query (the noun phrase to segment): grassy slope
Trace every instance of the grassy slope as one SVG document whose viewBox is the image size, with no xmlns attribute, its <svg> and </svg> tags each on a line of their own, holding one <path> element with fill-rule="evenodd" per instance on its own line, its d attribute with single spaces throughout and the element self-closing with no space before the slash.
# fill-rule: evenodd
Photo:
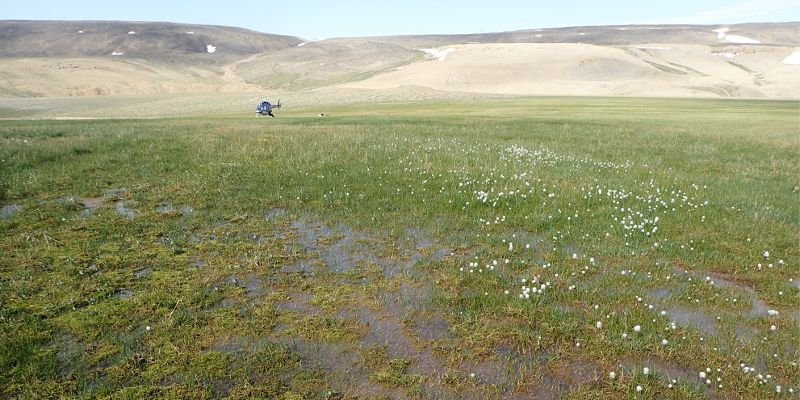
<svg viewBox="0 0 800 400">
<path fill-rule="evenodd" d="M 437 315 L 446 320 L 452 340 L 421 344 L 448 365 L 444 385 L 480 397 L 531 391 L 579 363 L 588 363 L 600 375 L 597 381 L 571 383 L 570 397 L 616 398 L 635 395 L 639 385 L 646 396 L 702 398 L 706 389 L 696 372 L 711 367 L 724 386 L 711 392 L 716 397 L 770 398 L 780 383 L 784 390 L 798 382 L 798 288 L 788 283 L 799 278 L 797 102 L 550 98 L 483 102 L 435 102 L 339 107 L 334 118 L 316 118 L 314 109 L 287 109 L 275 119 L 259 120 L 243 115 L 144 121 L 5 121 L 0 128 L 0 182 L 4 204 L 17 204 L 21 210 L 0 221 L 1 392 L 17 397 L 70 396 L 277 397 L 324 397 L 327 392 L 358 393 L 337 385 L 336 371 L 304 361 L 297 347 L 257 338 L 292 337 L 354 348 L 371 382 L 414 398 L 426 381 L 404 367 L 415 361 L 392 357 L 383 349 L 362 346 L 366 324 L 341 312 L 369 306 L 380 310 L 402 285 L 431 285 L 432 299 L 402 316 L 407 329 L 423 316 Z M 387 278 L 367 262 L 347 274 L 291 274 L 279 269 L 306 256 L 285 246 L 300 239 L 272 235 L 302 215 L 316 216 L 329 225 L 344 224 L 367 233 L 399 260 L 396 248 L 412 227 L 456 254 L 441 260 L 421 259 L 412 273 Z M 498 390 L 472 381 L 465 363 L 492 360 L 497 347 L 543 355 L 541 361 L 521 369 L 522 376 Z M 671 318 L 656 314 L 661 309 L 684 309 L 719 318 L 713 335 L 686 323 L 665 332 Z M 661 218 L 654 236 L 623 230 L 612 218 L 630 214 L 614 205 Z M 295 292 L 312 294 L 309 302 L 323 311 L 320 316 L 278 308 L 278 300 Z M 672 389 L 639 369 L 643 364 L 664 375 L 658 365 L 680 366 L 689 376 Z M 519 278 L 538 276 L 552 284 L 543 294 L 521 301 Z M 273 289 L 254 297 L 228 279 L 253 273 Z M 653 211 L 637 197 L 654 193 L 681 206 Z M 781 313 L 777 317 L 748 314 L 754 295 Z M 481 266 L 500 259 L 497 272 L 460 272 L 473 260 Z M 192 206 L 192 214 L 155 212 L 163 202 Z M 702 283 L 706 275 L 720 276 L 755 290 Z M 741 362 L 773 377 L 764 386 L 739 368 Z M 81 198 L 104 198 L 91 216 L 81 216 Z M 137 213 L 131 220 L 114 212 L 117 200 Z M 285 219 L 264 219 L 265 211 L 278 207 L 288 211 Z M 624 189 L 631 197 L 610 199 L 608 189 Z M 525 249 L 520 231 L 533 238 L 535 251 Z M 476 191 L 489 192 L 487 204 L 476 199 Z M 671 294 L 662 300 L 651 293 L 666 288 Z M 614 382 L 604 377 L 612 370 L 620 375 Z M 691 281 L 676 270 L 697 273 Z M 132 291 L 131 298 L 119 298 L 123 288 Z M 737 338 L 737 327 L 753 334 Z M 225 346 L 240 339 L 247 345 Z"/>
<path fill-rule="evenodd" d="M 133 102 L 142 103 L 147 94 L 166 93 L 172 98 L 190 93 L 240 92 L 253 91 L 254 87 L 235 81 L 226 81 L 218 67 L 211 65 L 164 64 L 154 63 L 140 59 L 115 59 L 107 58 L 54 59 L 50 58 L 26 59 L 0 59 L 0 79 L 6 82 L 0 89 L 0 96 L 9 97 L 50 98 L 104 95 L 97 103 L 110 106 L 120 98 L 109 99 L 108 94 L 115 98 L 121 95 L 140 96 Z"/>
<path fill-rule="evenodd" d="M 236 73 L 249 83 L 257 84 L 267 90 L 295 90 L 313 88 L 363 80 L 383 72 L 424 59 L 422 53 L 411 48 L 378 39 L 341 39 L 326 41 L 322 43 L 309 43 L 301 47 L 288 48 L 272 53 L 261 55 L 236 67 Z"/>
</svg>

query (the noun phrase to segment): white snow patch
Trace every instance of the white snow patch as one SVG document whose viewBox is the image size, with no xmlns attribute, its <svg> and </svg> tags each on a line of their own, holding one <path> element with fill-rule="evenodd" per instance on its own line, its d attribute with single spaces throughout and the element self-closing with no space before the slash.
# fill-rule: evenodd
<svg viewBox="0 0 800 400">
<path fill-rule="evenodd" d="M 635 49 L 642 50 L 671 50 L 671 48 L 669 47 L 648 46 L 647 46 L 638 46 L 640 47 L 635 47 Z"/>
<path fill-rule="evenodd" d="M 192 35 L 195 33 L 192 31 L 187 31 L 186 34 Z"/>
<path fill-rule="evenodd" d="M 786 57 L 782 62 L 783 64 L 792 65 L 800 65 L 800 51 L 795 51 L 794 53 Z"/>
<path fill-rule="evenodd" d="M 544 36 L 541 34 L 536 34 L 538 35 L 534 35 L 538 38 L 540 38 Z"/>
<path fill-rule="evenodd" d="M 720 40 L 724 39 L 729 31 L 731 29 L 729 28 L 725 27 L 723 28 L 719 28 L 712 31 L 717 33 L 717 39 Z"/>
<path fill-rule="evenodd" d="M 134 35 L 137 33 L 134 31 L 129 31 L 128 34 L 130 35 Z"/>
<path fill-rule="evenodd" d="M 618 30 L 625 31 L 628 29 L 624 27 L 620 27 L 619 29 L 618 27 Z"/>
<path fill-rule="evenodd" d="M 581 32 L 578 34 L 581 36 L 585 35 L 585 33 Z"/>
<path fill-rule="evenodd" d="M 207 45 L 207 52 L 210 53 L 215 53 L 216 51 L 216 47 L 212 45 Z"/>
<path fill-rule="evenodd" d="M 723 57 L 730 59 L 741 54 L 742 53 L 736 52 L 713 52 L 715 53 L 711 53 L 716 56 Z"/>
<path fill-rule="evenodd" d="M 724 38 L 727 42 L 741 44 L 760 44 L 761 42 L 757 40 L 750 38 L 742 36 L 736 35 L 725 35 Z"/>
<path fill-rule="evenodd" d="M 78 31 L 79 34 L 83 34 L 85 32 L 81 30 Z"/>
<path fill-rule="evenodd" d="M 303 42 L 297 45 L 297 47 L 302 47 L 306 45 L 307 44 L 316 42 L 321 41 L 326 39 L 313 39 L 315 40 L 311 40 L 304 42 Z"/>
<path fill-rule="evenodd" d="M 422 51 L 437 59 L 439 62 L 443 62 L 446 58 L 448 54 L 455 51 L 456 49 L 450 48 L 443 50 L 438 49 L 434 48 L 427 49 L 419 49 Z"/>
<path fill-rule="evenodd" d="M 124 55 L 124 52 L 117 52 L 115 51 L 110 54 L 113 56 L 119 56 Z"/>
</svg>

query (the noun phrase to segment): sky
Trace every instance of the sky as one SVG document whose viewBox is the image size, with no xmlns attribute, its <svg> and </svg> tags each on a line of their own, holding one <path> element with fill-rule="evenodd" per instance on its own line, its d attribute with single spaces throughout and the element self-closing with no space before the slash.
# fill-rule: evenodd
<svg viewBox="0 0 800 400">
<path fill-rule="evenodd" d="M 298 36 L 307 39 L 317 39 L 337 37 L 491 32 L 569 26 L 660 23 L 713 24 L 800 21 L 800 0 L 671 0 L 667 1 L 629 0 L 574 1 L 560 0 L 370 0 L 235 0 L 221 1 L 199 0 L 192 1 L 148 0 L 110 1 L 64 0 L 0 0 L 0 19 L 161 21 L 236 26 L 262 32 Z"/>
</svg>

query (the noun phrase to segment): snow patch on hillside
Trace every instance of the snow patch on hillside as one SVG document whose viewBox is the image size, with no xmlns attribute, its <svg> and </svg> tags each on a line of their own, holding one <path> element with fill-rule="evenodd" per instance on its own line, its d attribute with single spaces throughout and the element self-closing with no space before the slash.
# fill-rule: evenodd
<svg viewBox="0 0 800 400">
<path fill-rule="evenodd" d="M 761 42 L 757 40 L 748 37 L 737 35 L 732 35 L 728 34 L 730 28 L 725 27 L 723 28 L 719 28 L 711 31 L 717 33 L 717 39 L 721 41 L 725 41 L 730 43 L 743 44 L 760 44 Z"/>
<path fill-rule="evenodd" d="M 730 28 L 726 27 L 722 27 L 724 28 L 719 28 L 712 31 L 712 32 L 721 33 L 726 33 L 730 31 Z"/>
<path fill-rule="evenodd" d="M 724 38 L 727 42 L 741 44 L 760 44 L 761 42 L 757 40 L 748 37 L 736 35 L 726 35 Z"/>
<path fill-rule="evenodd" d="M 307 44 L 316 42 L 321 41 L 326 39 L 313 39 L 315 40 L 311 40 L 303 42 L 297 45 L 297 47 L 302 47 L 306 45 Z"/>
<path fill-rule="evenodd" d="M 717 39 L 722 40 L 726 35 L 728 31 L 729 33 L 730 28 L 725 27 L 723 28 L 719 28 L 712 31 L 713 32 L 717 33 Z"/>
<path fill-rule="evenodd" d="M 446 58 L 448 54 L 455 51 L 452 47 L 444 50 L 433 48 L 428 49 L 419 49 L 422 51 L 438 60 L 438 62 L 443 62 Z"/>
<path fill-rule="evenodd" d="M 800 65 L 800 51 L 795 51 L 795 52 L 785 58 L 782 62 L 783 64 L 792 65 Z"/>
</svg>

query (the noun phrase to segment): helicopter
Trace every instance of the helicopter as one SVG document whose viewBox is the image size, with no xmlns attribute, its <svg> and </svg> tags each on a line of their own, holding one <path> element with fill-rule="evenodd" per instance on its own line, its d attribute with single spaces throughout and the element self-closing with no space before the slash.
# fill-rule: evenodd
<svg viewBox="0 0 800 400">
<path fill-rule="evenodd" d="M 262 97 L 262 101 L 257 105 L 255 112 L 257 113 L 257 116 L 269 116 L 274 118 L 275 116 L 271 111 L 275 109 L 280 109 L 282 106 L 280 100 L 278 100 L 277 104 L 272 104 L 268 101 Z"/>
</svg>

